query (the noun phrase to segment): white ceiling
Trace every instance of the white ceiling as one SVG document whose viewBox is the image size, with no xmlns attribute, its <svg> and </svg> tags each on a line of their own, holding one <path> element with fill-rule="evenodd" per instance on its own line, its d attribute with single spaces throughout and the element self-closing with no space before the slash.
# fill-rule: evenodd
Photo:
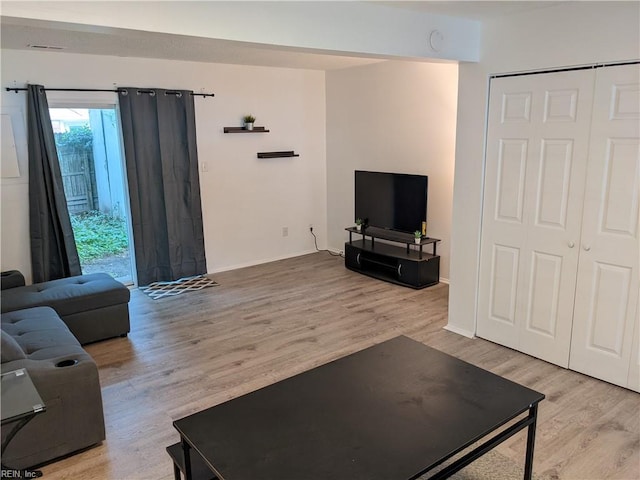
<svg viewBox="0 0 640 480">
<path fill-rule="evenodd" d="M 364 65 L 385 60 L 363 56 L 348 56 L 314 52 L 297 49 L 272 48 L 263 45 L 225 40 L 122 29 L 87 26 L 67 23 L 8 17 L 1 16 L 0 47 L 10 49 L 39 49 L 32 46 L 61 47 L 61 50 L 48 50 L 44 51 L 148 58 L 279 67 L 330 70 Z M 487 1 L 383 1 L 377 3 L 396 8 L 419 10 L 425 12 L 484 20 L 544 7 L 552 6 L 561 2 Z"/>
</svg>

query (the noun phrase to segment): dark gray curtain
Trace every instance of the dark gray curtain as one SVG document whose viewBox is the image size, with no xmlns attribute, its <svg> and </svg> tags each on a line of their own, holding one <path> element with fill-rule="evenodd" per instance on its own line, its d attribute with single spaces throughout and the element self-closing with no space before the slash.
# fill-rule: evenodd
<svg viewBox="0 0 640 480">
<path fill-rule="evenodd" d="M 81 268 L 66 202 L 46 95 L 43 85 L 28 85 L 27 97 L 28 101 L 28 146 L 29 168 L 29 206 L 32 273 L 34 283 L 81 274 Z"/>
<path fill-rule="evenodd" d="M 193 96 L 187 91 L 170 91 L 158 89 L 121 88 L 119 98 L 131 209 L 138 284 L 145 285 L 155 281 L 167 281 L 206 273 L 206 266 L 196 143 L 195 117 Z"/>
</svg>

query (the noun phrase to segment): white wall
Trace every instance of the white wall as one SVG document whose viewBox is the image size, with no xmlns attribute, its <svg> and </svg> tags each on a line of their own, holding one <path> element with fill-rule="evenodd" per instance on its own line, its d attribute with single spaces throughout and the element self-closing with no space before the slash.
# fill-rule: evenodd
<svg viewBox="0 0 640 480">
<path fill-rule="evenodd" d="M 354 169 L 420 174 L 429 175 L 428 212 L 428 235 L 443 240 L 437 247 L 441 258 L 441 278 L 449 278 L 449 256 L 454 162 L 458 67 L 454 64 L 405 62 L 392 61 L 361 67 L 327 72 L 327 115 L 328 243 L 331 249 L 342 250 L 349 235 L 343 230 L 354 223 Z"/>
<path fill-rule="evenodd" d="M 636 2 L 564 2 L 563 4 L 503 18 L 483 25 L 481 61 L 476 64 L 460 64 L 459 76 L 458 113 L 454 186 L 449 311 L 448 329 L 470 336 L 475 333 L 476 301 L 484 167 L 484 137 L 489 78 L 491 74 L 581 65 L 599 62 L 640 59 L 640 38 L 639 34 L 640 4 Z"/>
<path fill-rule="evenodd" d="M 26 94 L 5 92 L 4 87 L 38 83 L 49 87 L 110 89 L 117 85 L 185 89 L 216 93 L 215 98 L 196 98 L 196 117 L 205 241 L 208 269 L 212 272 L 294 256 L 316 250 L 307 226 L 313 223 L 320 248 L 326 246 L 325 74 L 319 71 L 299 70 L 55 53 L 2 50 L 2 111 L 25 117 Z M 22 172 L 19 179 L 3 179 L 1 185 L 1 270 L 20 269 L 30 277 L 26 153 L 26 138 L 23 131 L 18 150 Z M 242 116 L 250 113 L 257 117 L 256 124 L 271 129 L 269 134 L 223 134 L 223 126 L 240 126 Z M 301 157 L 272 159 L 256 159 L 257 151 L 295 150 Z M 105 99 L 103 94 L 50 93 L 53 99 Z M 282 237 L 282 227 L 288 227 L 288 237 Z M 116 94 L 106 94 L 113 100 Z"/>
</svg>

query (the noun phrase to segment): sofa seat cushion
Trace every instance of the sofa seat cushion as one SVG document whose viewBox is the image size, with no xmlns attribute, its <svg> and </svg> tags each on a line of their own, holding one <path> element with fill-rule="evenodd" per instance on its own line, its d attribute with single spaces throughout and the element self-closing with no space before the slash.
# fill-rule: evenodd
<svg viewBox="0 0 640 480">
<path fill-rule="evenodd" d="M 60 319 L 54 310 L 49 307 L 36 307 L 7 313 L 2 315 L 2 331 L 11 337 L 23 352 L 27 359 L 38 360 L 57 357 L 61 354 L 83 352 L 79 342 L 64 323 Z"/>
<path fill-rule="evenodd" d="M 115 280 L 107 274 L 101 273 L 92 274 L 60 279 L 27 286 L 13 288 L 2 292 L 1 301 L 1 312 L 13 311 L 26 308 L 46 305 L 52 307 L 60 316 L 64 316 L 111 306 L 119 304 L 128 303 L 130 296 L 129 290 L 121 283 Z"/>
<path fill-rule="evenodd" d="M 1 318 L 2 329 L 15 338 L 25 334 L 29 332 L 45 330 L 68 329 L 64 323 L 60 319 L 56 312 L 50 307 L 35 307 L 4 313 Z"/>
</svg>

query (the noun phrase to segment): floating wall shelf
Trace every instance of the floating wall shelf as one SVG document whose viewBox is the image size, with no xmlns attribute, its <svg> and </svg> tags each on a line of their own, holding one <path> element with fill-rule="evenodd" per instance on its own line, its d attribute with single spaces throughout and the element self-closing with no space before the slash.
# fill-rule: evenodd
<svg viewBox="0 0 640 480">
<path fill-rule="evenodd" d="M 299 157 L 299 154 L 295 154 L 295 152 L 293 151 L 274 151 L 272 152 L 258 152 L 257 155 L 258 158 L 276 158 L 295 157 Z"/>
<path fill-rule="evenodd" d="M 251 130 L 247 130 L 246 128 L 242 127 L 224 127 L 224 133 L 267 133 L 270 131 L 264 127 L 260 127 L 256 126 Z"/>
</svg>

